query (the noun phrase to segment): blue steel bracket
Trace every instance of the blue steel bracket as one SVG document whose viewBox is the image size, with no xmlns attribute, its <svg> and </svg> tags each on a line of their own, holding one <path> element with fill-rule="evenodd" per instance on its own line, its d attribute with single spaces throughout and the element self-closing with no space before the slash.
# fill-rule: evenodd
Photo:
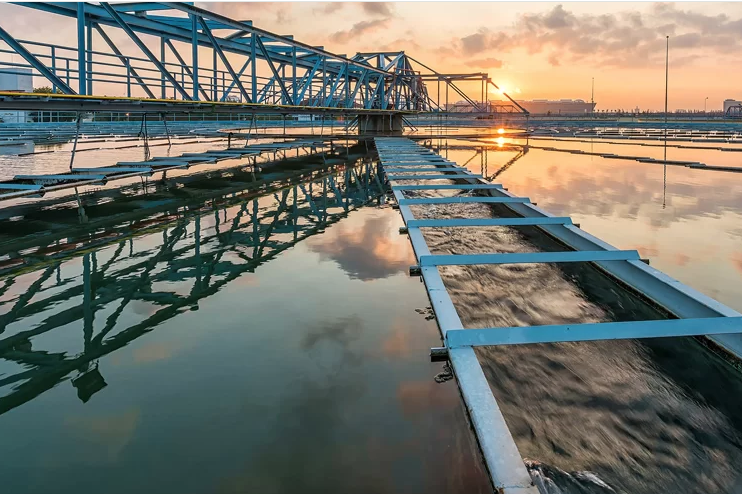
<svg viewBox="0 0 742 494">
<path fill-rule="evenodd" d="M 400 168 L 396 167 L 384 167 L 384 171 L 387 173 L 402 172 L 400 173 L 417 172 L 459 172 L 466 171 L 466 169 L 459 167 L 438 167 L 428 168 L 404 167 Z"/>
<path fill-rule="evenodd" d="M 159 70 L 175 89 L 180 93 L 184 100 L 192 100 L 191 96 L 187 93 L 158 58 L 137 35 L 131 27 L 127 25 L 125 21 L 121 17 L 118 12 L 115 11 L 112 6 L 105 2 L 101 2 L 100 6 L 104 8 L 118 25 L 150 60 Z"/>
<path fill-rule="evenodd" d="M 393 185 L 391 189 L 404 191 L 405 190 L 471 190 L 494 189 L 502 189 L 502 184 L 442 184 L 440 185 Z"/>
<path fill-rule="evenodd" d="M 0 27 L 0 38 L 12 49 L 28 62 L 31 66 L 37 70 L 54 85 L 60 89 L 64 93 L 70 95 L 76 94 L 74 90 L 57 76 L 57 75 L 42 62 L 32 54 L 11 35 L 6 31 Z"/>
<path fill-rule="evenodd" d="M 710 335 L 742 332 L 742 317 L 721 317 L 619 322 L 615 322 L 494 328 L 474 329 L 453 329 L 446 332 L 445 339 L 447 347 L 452 348 L 480 346 L 508 345 L 607 340 Z"/>
<path fill-rule="evenodd" d="M 456 179 L 465 178 L 463 179 L 472 178 L 483 178 L 482 175 L 478 175 L 466 173 L 462 173 L 458 174 L 454 174 L 420 175 L 386 175 L 389 180 L 401 181 L 406 180 L 437 180 Z"/>
<path fill-rule="evenodd" d="M 472 203 L 493 203 L 498 204 L 517 203 L 521 203 L 525 204 L 530 203 L 530 199 L 526 197 L 495 197 L 477 196 L 473 197 L 465 196 L 454 196 L 450 197 L 411 198 L 400 199 L 397 203 L 401 206 L 437 204 Z"/>
<path fill-rule="evenodd" d="M 640 260 L 639 253 L 635 250 L 617 250 L 607 251 L 578 251 L 556 252 L 508 253 L 449 255 L 430 255 L 420 256 L 420 266 L 439 266 L 462 265 L 491 264 L 551 263 L 611 261 L 619 261 Z"/>
<path fill-rule="evenodd" d="M 525 218 L 515 217 L 517 218 L 466 218 L 444 219 L 412 219 L 407 222 L 407 228 L 459 227 L 475 227 L 498 226 L 527 226 L 550 225 L 567 225 L 572 224 L 571 218 L 567 217 L 539 217 Z"/>
<path fill-rule="evenodd" d="M 409 167 L 413 169 L 419 166 L 442 165 L 456 165 L 456 163 L 451 161 L 443 160 L 426 160 L 404 161 L 397 160 L 393 161 L 386 161 L 382 163 L 384 167 Z"/>
</svg>

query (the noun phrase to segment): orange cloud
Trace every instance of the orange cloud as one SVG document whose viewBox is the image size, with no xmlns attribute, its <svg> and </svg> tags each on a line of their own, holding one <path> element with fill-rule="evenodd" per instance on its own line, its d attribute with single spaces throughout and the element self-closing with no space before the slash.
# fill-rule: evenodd
<svg viewBox="0 0 742 494">
<path fill-rule="evenodd" d="M 679 253 L 675 255 L 675 264 L 679 266 L 684 266 L 689 262 L 691 258 L 687 255 L 682 253 Z"/>
<path fill-rule="evenodd" d="M 387 211 L 383 212 L 369 209 L 358 211 L 345 221 L 334 226 L 323 235 L 308 239 L 307 244 L 310 249 L 319 253 L 323 258 L 335 261 L 352 278 L 366 280 L 384 278 L 406 270 L 414 261 L 414 254 L 407 238 L 396 233 L 392 227 L 393 216 Z"/>
<path fill-rule="evenodd" d="M 731 254 L 730 259 L 732 262 L 736 270 L 741 274 L 742 274 L 742 252 L 735 252 Z"/>
<path fill-rule="evenodd" d="M 435 382 L 431 376 L 430 380 L 422 381 L 404 381 L 399 384 L 397 388 L 397 399 L 402 410 L 405 416 L 409 418 L 413 418 L 418 415 L 426 413 L 431 409 L 442 410 L 456 408 L 457 402 L 453 400 L 439 388 L 443 385 Z"/>
</svg>

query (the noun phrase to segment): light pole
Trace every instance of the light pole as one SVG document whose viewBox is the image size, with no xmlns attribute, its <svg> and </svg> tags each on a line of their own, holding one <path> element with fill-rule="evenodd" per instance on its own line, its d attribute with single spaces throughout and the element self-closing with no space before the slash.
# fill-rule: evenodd
<svg viewBox="0 0 742 494">
<path fill-rule="evenodd" d="M 664 152 L 663 175 L 663 210 L 666 206 L 666 200 L 667 156 L 667 130 L 668 114 L 667 116 L 668 108 L 668 91 L 669 69 L 669 34 L 666 38 L 666 80 L 665 103 L 665 118 L 664 141 Z"/>
<path fill-rule="evenodd" d="M 707 109 L 706 111 L 707 105 L 707 101 L 709 98 L 710 97 L 706 97 L 704 101 L 704 113 L 706 113 Z"/>
<path fill-rule="evenodd" d="M 665 137 L 667 137 L 667 86 L 668 80 L 670 76 L 670 36 L 666 36 L 665 38 L 667 41 L 667 47 L 665 53 Z"/>
</svg>

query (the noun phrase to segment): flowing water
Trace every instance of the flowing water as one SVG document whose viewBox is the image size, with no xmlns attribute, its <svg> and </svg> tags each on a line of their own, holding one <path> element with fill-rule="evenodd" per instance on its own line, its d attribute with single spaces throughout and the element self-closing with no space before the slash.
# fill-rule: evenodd
<svg viewBox="0 0 742 494">
<path fill-rule="evenodd" d="M 689 338 L 553 344 L 477 349 L 478 356 L 522 455 L 528 458 L 529 470 L 548 492 L 603 492 L 654 493 L 660 491 L 695 493 L 742 491 L 742 476 L 736 466 L 742 459 L 742 383 L 736 370 Z M 742 175 L 676 168 L 667 171 L 661 166 L 532 150 L 496 177 L 514 193 L 537 200 L 540 206 L 557 215 L 571 215 L 586 230 L 622 248 L 636 248 L 652 259 L 653 265 L 742 311 L 742 273 L 739 224 L 742 219 Z M 591 268 L 571 264 L 565 265 L 465 266 L 439 268 L 465 328 L 655 319 L 665 316 L 624 292 Z M 439 228 L 423 230 L 433 254 L 563 250 L 532 228 Z M 480 204 L 412 208 L 416 217 L 478 217 L 507 215 L 507 211 Z M 469 163 L 470 170 L 480 172 L 484 163 L 496 170 L 515 153 L 488 150 Z M 464 142 L 449 142 L 448 158 L 464 164 L 476 150 L 455 149 Z M 712 165 L 722 155 L 716 150 L 699 157 Z"/>
<path fill-rule="evenodd" d="M 428 362 L 427 350 L 440 342 L 422 284 L 405 274 L 414 259 L 407 239 L 396 232 L 402 221 L 374 187 L 373 168 L 361 164 L 316 180 L 312 189 L 288 188 L 261 197 L 231 198 L 160 219 L 147 229 L 79 254 L 51 259 L 0 277 L 0 491 L 13 493 L 84 492 L 370 492 L 491 492 L 454 381 L 435 382 L 442 365 Z M 742 459 L 742 381 L 735 369 L 690 338 L 478 348 L 479 358 L 533 479 L 547 493 L 739 493 L 742 485 L 737 466 Z M 450 159 L 491 177 L 554 214 L 571 216 L 585 230 L 623 249 L 637 248 L 655 267 L 742 311 L 742 174 L 703 171 L 531 149 L 523 155 L 505 138 L 477 154 L 478 143 L 454 139 L 432 142 Z M 465 327 L 656 319 L 665 316 L 590 267 L 574 264 L 440 268 Z M 534 228 L 451 228 L 424 232 L 433 253 L 516 252 L 560 249 Z M 665 150 L 641 146 L 533 141 L 533 145 L 660 157 Z M 470 205 L 415 208 L 418 217 L 507 215 L 507 209 Z M 710 164 L 733 165 L 740 154 L 698 149 L 692 157 Z M 91 150 L 86 159 L 103 163 L 112 157 Z M 668 149 L 668 158 L 679 159 L 688 150 Z"/>
</svg>

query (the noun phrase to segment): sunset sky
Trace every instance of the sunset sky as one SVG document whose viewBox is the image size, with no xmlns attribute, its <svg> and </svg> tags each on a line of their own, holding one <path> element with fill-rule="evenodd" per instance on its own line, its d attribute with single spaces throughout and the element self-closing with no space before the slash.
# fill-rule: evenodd
<svg viewBox="0 0 742 494">
<path fill-rule="evenodd" d="M 552 2 L 503 3 L 485 2 L 267 3 L 246 3 L 197 3 L 197 6 L 239 19 L 251 19 L 256 26 L 281 34 L 293 34 L 295 39 L 350 56 L 359 51 L 402 50 L 441 72 L 486 72 L 517 99 L 547 99 L 578 98 L 590 101 L 591 78 L 595 76 L 595 98 L 599 109 L 661 109 L 664 104 L 664 76 L 665 36 L 670 35 L 670 109 L 702 109 L 708 95 L 708 110 L 720 109 L 725 98 L 742 99 L 742 65 L 738 62 L 742 44 L 742 3 Z M 8 5 L 0 5 L 0 24 L 13 34 L 21 37 L 69 44 L 72 33 L 39 21 L 39 13 Z M 72 26 L 68 19 L 53 19 L 67 25 Z M 478 89 L 471 95 L 479 99 Z"/>
</svg>

